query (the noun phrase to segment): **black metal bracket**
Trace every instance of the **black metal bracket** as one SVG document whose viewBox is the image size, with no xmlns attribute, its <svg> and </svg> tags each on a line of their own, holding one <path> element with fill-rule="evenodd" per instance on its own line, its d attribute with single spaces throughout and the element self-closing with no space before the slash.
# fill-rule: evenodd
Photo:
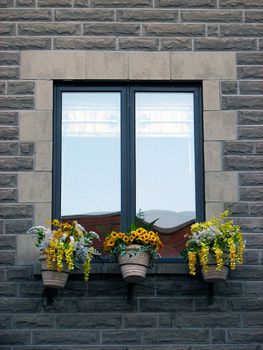
<svg viewBox="0 0 263 350">
<path fill-rule="evenodd" d="M 130 304 L 132 303 L 133 299 L 133 294 L 134 284 L 132 283 L 128 283 L 127 286 L 127 303 Z"/>
<path fill-rule="evenodd" d="M 45 297 L 47 301 L 46 304 L 48 306 L 49 306 L 53 305 L 54 301 L 54 299 L 57 295 L 57 290 L 56 288 L 46 287 L 43 289 L 42 296 L 43 300 Z"/>
<path fill-rule="evenodd" d="M 213 304 L 214 300 L 214 283 L 212 282 L 208 282 L 208 303 L 209 305 Z"/>
</svg>

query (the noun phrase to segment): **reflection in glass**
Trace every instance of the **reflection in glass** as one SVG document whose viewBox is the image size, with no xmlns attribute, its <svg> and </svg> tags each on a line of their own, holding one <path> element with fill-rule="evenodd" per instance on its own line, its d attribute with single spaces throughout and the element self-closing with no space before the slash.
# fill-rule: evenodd
<svg viewBox="0 0 263 350">
<path fill-rule="evenodd" d="M 101 224 L 108 232 L 113 221 L 119 228 L 120 197 L 120 93 L 102 92 L 85 92 L 71 93 L 64 92 L 62 96 L 62 185 L 61 214 L 64 219 L 77 219 L 80 223 L 84 223 L 87 229 L 98 229 L 97 224 Z"/>
<path fill-rule="evenodd" d="M 143 210 L 145 221 L 150 222 L 158 218 L 156 224 L 160 233 L 169 234 L 169 242 L 163 237 L 167 247 L 172 246 L 173 233 L 186 227 L 195 219 L 195 179 L 194 156 L 194 116 L 193 93 L 160 92 L 136 92 L 136 210 Z M 170 252 L 166 251 L 165 256 L 169 256 Z"/>
</svg>

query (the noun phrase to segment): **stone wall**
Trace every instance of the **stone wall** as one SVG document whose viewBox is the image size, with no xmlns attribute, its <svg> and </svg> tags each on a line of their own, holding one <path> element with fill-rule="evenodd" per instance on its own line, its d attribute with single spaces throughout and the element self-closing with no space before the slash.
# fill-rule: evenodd
<svg viewBox="0 0 263 350">
<path fill-rule="evenodd" d="M 262 350 L 263 336 L 263 233 L 263 51 L 263 0 L 35 0 L 0 0 L 0 200 L 0 350 L 57 350 L 61 349 L 134 350 L 166 349 L 185 350 Z M 35 275 L 32 263 L 26 265 L 23 234 L 34 222 L 41 223 L 50 216 L 51 202 L 52 88 L 54 79 L 129 79 L 189 81 L 203 81 L 206 186 L 206 208 L 208 216 L 216 214 L 226 206 L 231 208 L 236 221 L 241 225 L 247 241 L 246 264 L 231 274 L 228 283 L 216 285 L 214 300 L 209 295 L 208 286 L 199 279 L 180 274 L 166 274 L 151 274 L 143 285 L 137 286 L 131 292 L 118 274 L 93 274 L 89 283 L 85 285 L 78 276 L 73 276 L 62 294 L 57 296 L 53 305 L 47 305 L 46 298 L 42 299 L 42 286 L 39 274 Z M 118 72 L 109 67 L 104 71 L 100 68 L 110 63 L 114 50 L 121 61 Z M 219 57 L 229 57 L 222 67 L 218 64 L 211 68 L 209 62 L 221 61 Z M 150 69 L 146 59 L 155 60 L 154 70 Z M 63 56 L 63 67 L 59 58 Z"/>
</svg>

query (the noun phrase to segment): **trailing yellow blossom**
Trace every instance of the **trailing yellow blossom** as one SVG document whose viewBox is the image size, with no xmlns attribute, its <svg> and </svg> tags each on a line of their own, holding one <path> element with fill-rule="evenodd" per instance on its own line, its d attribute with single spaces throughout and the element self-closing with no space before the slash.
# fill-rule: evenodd
<svg viewBox="0 0 263 350">
<path fill-rule="evenodd" d="M 85 280 L 88 279 L 92 256 L 100 254 L 92 247 L 93 239 L 95 238 L 99 239 L 98 235 L 92 231 L 88 231 L 76 221 L 69 223 L 55 219 L 50 223 L 55 229 L 51 230 L 47 229 L 43 226 L 35 226 L 28 230 L 28 235 L 37 235 L 37 241 L 36 246 L 39 247 L 42 252 L 47 258 L 47 269 L 55 269 L 59 272 L 66 270 L 71 271 L 85 264 Z"/>
<path fill-rule="evenodd" d="M 194 252 L 189 251 L 188 254 L 188 259 L 189 273 L 192 275 L 196 275 L 196 268 L 197 258 L 197 254 Z"/>
<path fill-rule="evenodd" d="M 199 255 L 200 263 L 205 273 L 206 271 L 207 273 L 208 267 L 208 261 L 209 251 L 209 247 L 205 245 L 203 245 L 200 250 Z"/>
<path fill-rule="evenodd" d="M 233 270 L 235 269 L 236 265 L 236 248 L 235 243 L 233 237 L 232 237 L 228 239 L 229 255 L 230 269 Z"/>
<path fill-rule="evenodd" d="M 193 253 L 197 254 L 200 264 L 205 272 L 209 269 L 209 265 L 207 265 L 209 257 L 214 258 L 216 262 L 216 268 L 218 271 L 222 270 L 224 265 L 229 265 L 230 269 L 234 270 L 237 264 L 243 264 L 243 257 L 245 249 L 245 243 L 239 226 L 234 224 L 233 220 L 226 220 L 230 214 L 228 210 L 226 210 L 218 217 L 214 217 L 207 221 L 193 224 L 191 227 L 191 234 L 187 235 L 186 247 L 183 251 L 182 254 L 187 261 L 188 259 L 189 269 L 193 267 Z"/>
</svg>

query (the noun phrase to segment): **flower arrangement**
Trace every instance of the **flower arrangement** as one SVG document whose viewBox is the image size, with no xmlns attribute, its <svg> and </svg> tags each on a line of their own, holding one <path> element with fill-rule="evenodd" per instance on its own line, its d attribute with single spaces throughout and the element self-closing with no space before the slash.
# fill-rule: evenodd
<svg viewBox="0 0 263 350">
<path fill-rule="evenodd" d="M 56 229 L 50 230 L 43 226 L 34 226 L 27 231 L 28 236 L 37 238 L 36 246 L 38 247 L 47 258 L 47 266 L 50 270 L 54 265 L 58 272 L 61 272 L 65 263 L 69 271 L 71 271 L 82 266 L 84 270 L 84 278 L 87 282 L 89 276 L 91 264 L 91 260 L 95 255 L 99 255 L 98 251 L 92 247 L 92 242 L 94 238 L 99 240 L 99 236 L 95 232 L 91 231 L 87 232 L 77 221 L 73 221 L 71 224 L 66 222 L 61 222 L 55 218 L 50 224 Z"/>
<path fill-rule="evenodd" d="M 217 271 L 221 271 L 224 265 L 229 263 L 230 270 L 235 270 L 237 264 L 243 264 L 243 256 L 245 249 L 245 243 L 239 226 L 233 224 L 233 220 L 227 220 L 230 214 L 229 210 L 225 210 L 219 217 L 213 217 L 211 220 L 199 223 L 196 223 L 191 226 L 191 232 L 186 243 L 186 247 L 182 253 L 183 256 L 188 263 L 189 268 L 189 272 L 192 276 L 196 274 L 196 267 L 199 262 L 204 272 L 208 272 L 208 264 L 209 256 L 211 256 L 215 259 Z"/>
<path fill-rule="evenodd" d="M 163 244 L 160 239 L 157 232 L 151 231 L 153 230 L 148 230 L 142 227 L 132 230 L 128 233 L 118 232 L 113 231 L 105 238 L 104 245 L 104 250 L 108 253 L 115 255 L 119 255 L 123 256 L 123 255 L 127 254 L 126 247 L 135 244 L 141 247 L 133 249 L 135 255 L 141 252 L 146 252 L 150 253 L 151 261 L 150 265 L 160 256 L 158 251 L 163 248 Z"/>
</svg>

